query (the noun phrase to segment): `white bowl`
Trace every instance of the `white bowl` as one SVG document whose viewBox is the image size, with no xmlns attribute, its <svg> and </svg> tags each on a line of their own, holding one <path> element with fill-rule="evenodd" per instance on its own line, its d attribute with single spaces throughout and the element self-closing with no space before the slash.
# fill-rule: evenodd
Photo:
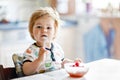
<svg viewBox="0 0 120 80">
<path fill-rule="evenodd" d="M 78 66 L 72 66 L 76 64 L 74 63 L 67 63 L 63 65 L 65 66 L 64 67 L 68 74 L 72 77 L 81 77 L 85 75 L 88 71 L 88 67 L 83 63 L 79 63 L 81 64 Z"/>
</svg>

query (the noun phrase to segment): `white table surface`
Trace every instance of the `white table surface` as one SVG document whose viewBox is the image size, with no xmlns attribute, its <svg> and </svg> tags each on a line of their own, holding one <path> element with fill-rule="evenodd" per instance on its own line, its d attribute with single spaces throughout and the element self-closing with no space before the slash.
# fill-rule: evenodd
<svg viewBox="0 0 120 80">
<path fill-rule="evenodd" d="M 55 71 L 49 72 L 42 74 L 38 74 L 30 76 L 20 78 L 12 79 L 15 80 L 120 80 L 120 62 L 119 60 L 109 59 L 103 59 L 95 61 L 85 64 L 89 67 L 89 70 L 83 77 L 79 78 L 75 78 L 69 77 L 69 76 L 65 70 L 63 69 Z"/>
</svg>

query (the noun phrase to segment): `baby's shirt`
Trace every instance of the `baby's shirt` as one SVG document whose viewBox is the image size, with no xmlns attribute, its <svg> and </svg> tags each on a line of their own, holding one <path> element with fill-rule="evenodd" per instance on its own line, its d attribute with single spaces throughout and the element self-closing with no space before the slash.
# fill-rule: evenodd
<svg viewBox="0 0 120 80">
<path fill-rule="evenodd" d="M 64 53 L 61 47 L 56 43 L 52 43 L 51 46 L 51 48 L 47 50 L 49 50 L 49 53 L 44 56 L 45 57 L 46 57 L 45 61 L 41 63 L 41 64 L 37 70 L 36 72 L 39 73 L 50 71 L 58 69 L 62 68 L 61 67 L 62 60 L 64 59 Z M 39 47 L 37 47 L 35 43 L 33 44 L 25 51 L 23 57 L 24 55 L 23 63 L 26 62 L 32 62 L 37 59 L 39 54 L 39 49 L 40 51 Z"/>
</svg>

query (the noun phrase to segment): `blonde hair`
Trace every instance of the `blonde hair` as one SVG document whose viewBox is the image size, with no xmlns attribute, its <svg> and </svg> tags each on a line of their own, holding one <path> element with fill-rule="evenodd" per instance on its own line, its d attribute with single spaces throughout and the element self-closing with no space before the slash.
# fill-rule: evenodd
<svg viewBox="0 0 120 80">
<path fill-rule="evenodd" d="M 41 7 L 40 9 L 35 11 L 32 15 L 29 22 L 29 31 L 32 38 L 34 39 L 34 36 L 32 35 L 33 31 L 32 33 L 33 29 L 33 27 L 35 23 L 36 20 L 41 17 L 45 15 L 49 15 L 51 17 L 55 20 L 55 26 L 56 24 L 55 29 L 55 31 L 56 33 L 60 25 L 60 17 L 57 11 L 54 9 L 50 7 Z"/>
</svg>

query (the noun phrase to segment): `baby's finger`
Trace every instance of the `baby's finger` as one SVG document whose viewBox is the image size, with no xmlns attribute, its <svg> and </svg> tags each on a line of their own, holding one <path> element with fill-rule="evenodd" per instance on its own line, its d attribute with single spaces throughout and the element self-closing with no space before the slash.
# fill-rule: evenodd
<svg viewBox="0 0 120 80">
<path fill-rule="evenodd" d="M 76 62 L 83 62 L 82 59 L 78 58 L 77 58 L 73 61 Z"/>
</svg>

